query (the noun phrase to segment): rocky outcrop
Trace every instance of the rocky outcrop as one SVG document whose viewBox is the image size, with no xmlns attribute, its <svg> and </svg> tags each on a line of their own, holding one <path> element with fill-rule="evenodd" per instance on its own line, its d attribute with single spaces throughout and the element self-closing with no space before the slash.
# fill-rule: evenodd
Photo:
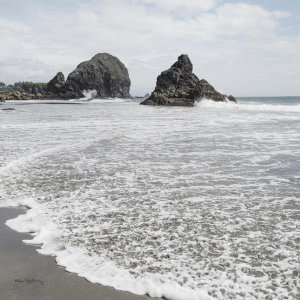
<svg viewBox="0 0 300 300">
<path fill-rule="evenodd" d="M 66 81 L 62 72 L 57 73 L 55 77 L 47 83 L 49 84 L 28 82 L 17 82 L 13 85 L 6 85 L 0 81 L 0 102 L 11 99 L 18 100 L 41 99 L 72 99 L 84 97 L 83 90 L 96 90 L 98 98 L 130 98 L 130 84 L 131 84 L 128 71 L 124 64 L 116 57 L 106 53 L 99 53 L 90 60 L 80 63 L 74 71 L 70 73 Z"/>
<path fill-rule="evenodd" d="M 237 102 L 237 101 L 235 97 L 231 95 L 230 95 L 228 97 L 227 95 L 227 99 L 230 101 L 238 103 Z"/>
<path fill-rule="evenodd" d="M 32 94 L 33 93 L 28 93 L 21 91 L 14 91 L 16 92 L 12 92 L 2 93 L 0 96 L 0 102 L 4 102 L 6 100 L 30 100 L 39 99 L 43 99 L 46 97 L 40 93 Z"/>
<path fill-rule="evenodd" d="M 64 99 L 79 98 L 84 97 L 83 92 L 85 90 L 97 90 L 97 97 L 101 98 L 105 98 L 109 97 L 114 98 L 116 97 L 121 98 L 129 98 L 130 96 L 129 92 L 131 83 L 127 69 L 123 63 L 116 57 L 106 53 L 99 53 L 90 60 L 80 63 L 74 71 L 70 73 L 65 83 L 64 81 L 63 74 L 59 73 L 47 84 L 47 94 L 54 95 Z"/>
<path fill-rule="evenodd" d="M 227 101 L 227 96 L 217 92 L 205 79 L 199 80 L 198 78 L 193 72 L 193 66 L 188 56 L 186 55 L 181 55 L 175 63 L 171 67 L 171 68 L 163 72 L 158 76 L 156 86 L 154 92 L 144 101 L 140 104 L 147 105 L 158 105 L 181 106 L 193 106 L 195 101 L 204 98 L 210 99 L 216 101 Z"/>
<path fill-rule="evenodd" d="M 46 92 L 47 95 L 51 95 L 56 96 L 57 94 L 60 98 L 60 92 L 61 92 L 63 87 L 65 84 L 65 78 L 63 73 L 62 72 L 58 72 L 53 79 L 49 81 L 47 85 Z"/>
</svg>

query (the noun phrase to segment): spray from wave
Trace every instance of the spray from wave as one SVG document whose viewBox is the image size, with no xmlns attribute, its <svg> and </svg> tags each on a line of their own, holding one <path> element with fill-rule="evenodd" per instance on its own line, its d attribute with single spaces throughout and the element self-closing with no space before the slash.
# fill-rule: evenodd
<svg viewBox="0 0 300 300">
<path fill-rule="evenodd" d="M 94 89 L 95 90 L 83 90 L 83 93 L 85 97 L 78 99 L 81 100 L 86 101 L 90 101 L 94 99 L 95 97 L 96 99 L 97 93 L 98 92 Z"/>
</svg>

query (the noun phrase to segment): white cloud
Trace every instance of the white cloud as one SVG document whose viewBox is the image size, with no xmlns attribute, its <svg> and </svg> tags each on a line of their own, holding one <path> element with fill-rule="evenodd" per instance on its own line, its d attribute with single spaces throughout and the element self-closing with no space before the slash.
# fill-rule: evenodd
<svg viewBox="0 0 300 300">
<path fill-rule="evenodd" d="M 85 3 L 66 11 L 39 12 L 31 22 L 12 22 L 0 17 L 0 33 L 2 42 L 0 56 L 0 81 L 33 80 L 49 81 L 60 69 L 67 75 L 79 63 L 90 58 L 98 52 L 108 52 L 119 57 L 128 67 L 132 81 L 132 94 L 142 94 L 152 90 L 155 84 L 157 75 L 172 64 L 180 53 L 188 53 L 194 64 L 195 73 L 200 77 L 205 78 L 226 93 L 249 95 L 273 93 L 300 93 L 294 79 L 297 74 L 299 66 L 299 37 L 280 36 L 276 30 L 281 25 L 282 19 L 288 17 L 288 13 L 281 11 L 268 11 L 260 6 L 241 3 L 227 3 L 218 7 L 215 0 L 198 1 L 194 0 L 189 1 L 169 0 L 164 1 L 152 0 L 102 0 Z M 276 75 L 274 70 L 285 70 L 288 76 Z M 184 14 L 174 12 L 182 11 Z"/>
<path fill-rule="evenodd" d="M 218 19 L 219 30 L 224 33 L 229 34 L 236 35 L 240 34 L 247 35 L 261 36 L 260 35 L 272 33 L 275 28 L 278 24 L 278 18 L 288 17 L 288 13 L 280 11 L 268 11 L 257 5 L 251 5 L 243 3 L 239 3 L 235 4 L 228 3 L 218 8 L 216 12 L 216 16 Z"/>
<path fill-rule="evenodd" d="M 165 1 L 157 0 L 131 0 L 131 4 L 132 3 L 140 5 L 148 5 L 148 9 L 155 8 L 168 12 L 171 12 L 176 15 L 180 15 L 182 17 L 187 17 L 192 14 L 194 15 L 200 12 L 208 11 L 214 8 L 216 5 L 217 0 L 191 0 L 187 1 L 181 0 L 163 0 Z"/>
</svg>

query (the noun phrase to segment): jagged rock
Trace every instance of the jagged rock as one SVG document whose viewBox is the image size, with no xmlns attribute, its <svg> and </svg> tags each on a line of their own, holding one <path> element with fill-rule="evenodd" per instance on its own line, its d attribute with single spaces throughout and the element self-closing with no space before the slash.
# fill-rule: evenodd
<svg viewBox="0 0 300 300">
<path fill-rule="evenodd" d="M 194 90 L 196 89 L 199 79 L 192 72 L 193 67 L 191 61 L 187 55 L 181 55 L 176 63 L 169 69 L 163 72 L 158 76 L 156 86 L 154 92 L 144 101 L 140 104 L 157 105 L 172 105 L 193 106 L 194 104 L 195 94 Z"/>
<path fill-rule="evenodd" d="M 237 104 L 237 101 L 235 97 L 231 95 L 230 95 L 227 97 L 229 101 L 236 102 Z"/>
<path fill-rule="evenodd" d="M 63 97 L 59 94 L 62 92 L 62 89 L 65 84 L 65 78 L 63 73 L 62 72 L 58 72 L 53 79 L 48 82 L 46 90 L 46 94 L 49 95 L 58 95 L 59 97 Z"/>
<path fill-rule="evenodd" d="M 199 83 L 199 88 L 197 92 L 197 99 L 205 98 L 208 99 L 216 101 L 226 101 L 226 95 L 224 95 L 216 91 L 213 86 L 209 84 L 206 80 L 202 79 Z"/>
<path fill-rule="evenodd" d="M 19 91 L 15 91 L 17 92 L 13 92 L 11 95 L 12 99 L 19 100 L 23 99 L 22 98 L 22 93 Z"/>
<path fill-rule="evenodd" d="M 0 101 L 11 100 L 26 100 L 39 99 L 43 99 L 46 97 L 40 93 L 34 94 L 28 93 L 21 91 L 14 91 L 16 92 L 11 92 L 3 93 L 0 97 Z"/>
<path fill-rule="evenodd" d="M 106 53 L 98 53 L 91 60 L 80 63 L 74 71 L 70 73 L 66 81 L 55 93 L 60 97 L 65 99 L 78 98 L 84 97 L 83 90 L 97 90 L 97 97 L 104 98 L 110 97 L 113 98 L 117 97 L 120 98 L 129 98 L 130 96 L 129 92 L 131 83 L 127 69 L 123 63 L 116 57 Z M 50 85 L 50 90 L 53 94 L 53 90 Z"/>
<path fill-rule="evenodd" d="M 226 96 L 218 92 L 204 79 L 200 80 L 198 78 L 193 72 L 193 66 L 188 56 L 183 54 L 178 57 L 178 61 L 173 64 L 170 69 L 163 72 L 158 76 L 156 86 L 154 92 L 145 100 L 140 104 L 147 105 L 158 105 L 181 106 L 193 106 L 195 101 L 204 98 L 210 99 L 216 101 L 226 101 Z"/>
</svg>

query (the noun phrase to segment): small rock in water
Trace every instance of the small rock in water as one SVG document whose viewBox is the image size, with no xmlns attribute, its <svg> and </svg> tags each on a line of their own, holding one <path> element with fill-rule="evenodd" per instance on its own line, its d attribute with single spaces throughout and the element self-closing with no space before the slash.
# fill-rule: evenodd
<svg viewBox="0 0 300 300">
<path fill-rule="evenodd" d="M 237 101 L 235 97 L 231 95 L 229 95 L 228 97 L 228 101 L 229 100 L 233 102 L 236 102 L 237 104 Z"/>
<path fill-rule="evenodd" d="M 1 110 L 5 111 L 13 111 L 17 109 L 14 108 L 5 108 Z"/>
</svg>

